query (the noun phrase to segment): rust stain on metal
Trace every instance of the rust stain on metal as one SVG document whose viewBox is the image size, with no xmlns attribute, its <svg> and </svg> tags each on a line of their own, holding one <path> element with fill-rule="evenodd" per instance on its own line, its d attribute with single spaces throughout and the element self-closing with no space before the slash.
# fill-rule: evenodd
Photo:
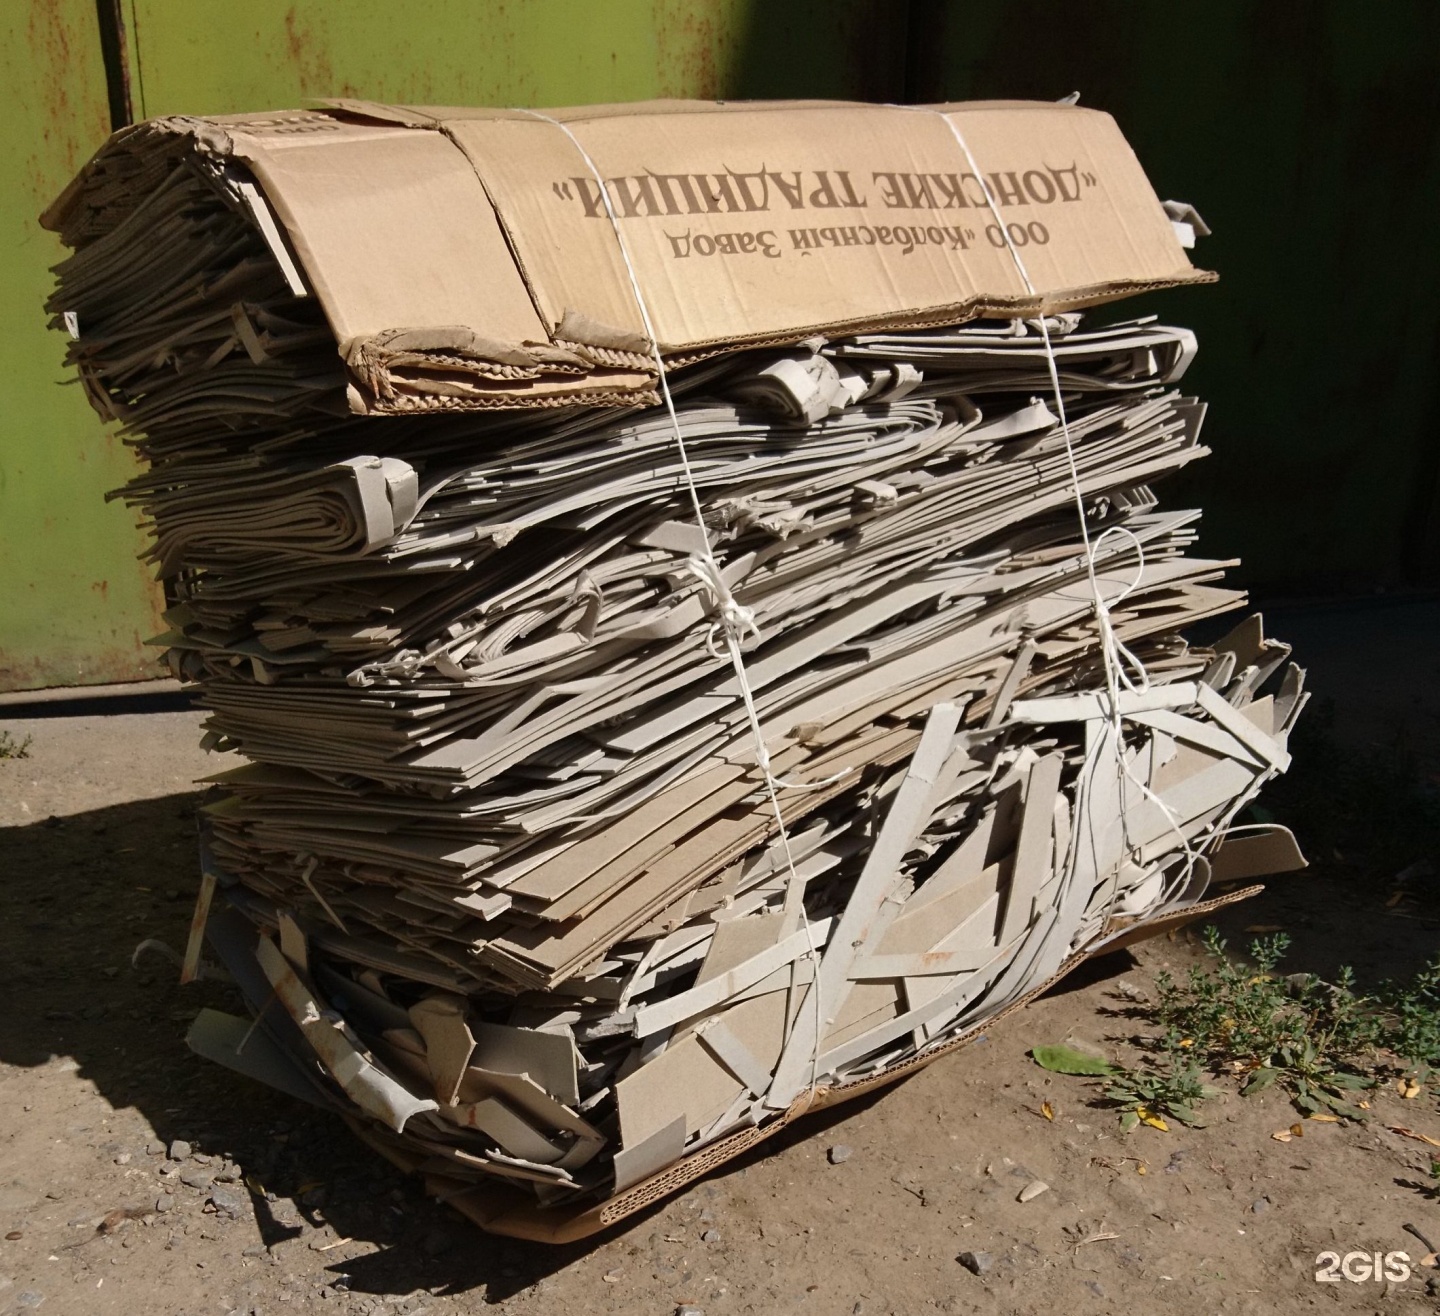
<svg viewBox="0 0 1440 1316">
<path fill-rule="evenodd" d="M 75 33 L 67 24 L 67 8 L 47 0 L 31 0 L 24 34 L 29 63 L 34 73 L 34 86 L 41 100 L 40 111 L 42 149 L 27 157 L 27 182 L 38 208 L 48 203 L 67 177 L 77 171 L 97 143 L 108 134 L 108 124 L 91 97 L 82 95 L 77 103 L 72 102 L 72 92 L 87 63 L 88 52 L 80 48 L 80 40 L 91 35 L 86 29 Z"/>
<path fill-rule="evenodd" d="M 734 5 L 721 0 L 710 0 L 706 3 L 663 3 L 656 4 L 654 24 L 657 47 L 658 95 L 704 99 L 722 99 L 732 91 L 730 74 L 739 37 Z"/>
<path fill-rule="evenodd" d="M 319 27 L 313 25 L 313 7 L 307 11 L 307 18 L 302 18 L 297 5 L 291 5 L 284 17 L 285 36 L 289 59 L 295 70 L 301 94 L 307 96 L 326 96 L 336 94 L 337 82 L 330 56 L 330 42 L 326 33 Z M 337 88 L 344 95 L 355 95 L 354 89 L 348 82 Z"/>
<path fill-rule="evenodd" d="M 0 691 L 8 692 L 156 679 L 166 674 L 159 669 L 158 660 L 137 634 L 132 647 L 121 644 L 97 645 L 87 650 L 82 657 L 67 660 L 41 657 L 13 652 L 0 646 Z"/>
</svg>

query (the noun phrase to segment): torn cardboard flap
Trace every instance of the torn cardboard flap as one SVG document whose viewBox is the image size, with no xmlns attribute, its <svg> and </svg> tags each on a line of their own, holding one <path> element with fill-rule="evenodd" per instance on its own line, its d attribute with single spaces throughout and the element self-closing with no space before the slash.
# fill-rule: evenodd
<svg viewBox="0 0 1440 1316">
<path fill-rule="evenodd" d="M 727 346 L 798 341 L 816 332 L 958 323 L 976 316 L 1081 307 L 1140 290 L 1211 279 L 1190 265 L 1164 209 L 1110 115 L 1073 106 L 1019 102 L 907 107 L 842 103 L 656 103 L 547 112 L 391 107 L 344 100 L 323 111 L 160 121 L 118 133 L 44 217 L 48 225 L 70 231 L 88 204 L 85 181 L 110 153 L 176 153 L 176 139 L 221 170 L 249 169 L 278 220 L 352 375 L 351 409 L 380 411 L 647 400 L 655 384 L 645 325 L 630 281 L 631 268 L 664 351 L 679 360 Z M 1029 294 L 1009 247 L 1020 252 L 1036 295 Z M 595 172 L 605 180 L 613 222 Z"/>
</svg>

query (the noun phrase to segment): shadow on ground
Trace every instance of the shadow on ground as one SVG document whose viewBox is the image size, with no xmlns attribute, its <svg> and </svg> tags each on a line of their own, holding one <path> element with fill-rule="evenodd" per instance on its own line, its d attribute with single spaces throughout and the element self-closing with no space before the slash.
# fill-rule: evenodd
<svg viewBox="0 0 1440 1316">
<path fill-rule="evenodd" d="M 244 1171 L 256 1212 L 256 1244 L 279 1244 L 296 1235 L 299 1216 L 316 1225 L 320 1210 L 339 1236 L 373 1242 L 380 1250 L 344 1265 L 350 1290 L 383 1294 L 482 1290 L 488 1300 L 499 1301 L 573 1261 L 591 1246 L 556 1248 L 484 1236 L 423 1194 L 419 1186 L 357 1141 L 335 1118 L 194 1057 L 182 1040 L 189 1022 L 203 1005 L 244 1014 L 238 993 L 223 983 L 177 986 L 175 965 L 153 950 L 130 962 L 137 945 L 152 937 L 180 950 L 188 927 L 197 872 L 195 811 L 200 795 L 188 792 L 0 830 L 0 873 L 4 873 L 4 917 L 0 921 L 0 1063 L 33 1068 L 67 1056 L 113 1108 L 137 1108 L 165 1143 L 182 1138 L 208 1155 L 234 1160 Z"/>
</svg>

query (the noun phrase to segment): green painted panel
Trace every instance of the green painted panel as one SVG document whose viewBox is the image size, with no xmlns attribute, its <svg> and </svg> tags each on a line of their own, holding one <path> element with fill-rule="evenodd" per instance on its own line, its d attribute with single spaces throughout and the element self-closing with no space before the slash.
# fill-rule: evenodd
<svg viewBox="0 0 1440 1316">
<path fill-rule="evenodd" d="M 240 112 L 296 106 L 308 98 L 343 96 L 417 104 L 567 105 L 664 97 L 840 97 L 896 100 L 902 92 L 908 7 L 902 0 L 663 0 L 411 0 L 358 0 L 342 5 L 326 0 L 186 0 L 126 0 L 137 115 Z"/>
<path fill-rule="evenodd" d="M 1244 557 L 1239 577 L 1261 591 L 1318 593 L 1440 583 L 1440 330 L 1440 249 L 1434 227 L 1440 208 L 1440 7 L 1427 0 L 1361 6 L 1348 0 L 1212 0 L 1183 10 L 1122 0 L 967 0 L 961 3 L 916 2 L 914 11 L 927 39 L 912 46 L 910 93 L 916 100 L 1002 96 L 1057 98 L 1079 88 L 1083 103 L 1113 112 L 1161 195 L 1194 203 L 1216 231 L 1195 250 L 1196 262 L 1220 272 L 1219 285 L 1170 292 L 1115 308 L 1114 314 L 1150 309 L 1197 330 L 1201 351 L 1184 384 L 1212 403 L 1205 435 L 1215 454 L 1164 494 L 1173 506 L 1182 496 L 1207 509 L 1200 544 L 1212 555 Z"/>
<path fill-rule="evenodd" d="M 251 0 L 239 6 L 231 0 L 128 0 L 137 115 L 238 112 L 296 106 L 309 97 L 341 96 L 415 103 L 562 105 L 667 96 L 720 96 L 742 42 L 746 0 L 605 0 L 513 0 L 509 3 L 476 3 L 472 0 L 418 0 L 402 5 L 371 0 L 341 5 L 321 1 Z"/>
<path fill-rule="evenodd" d="M 0 9 L 0 107 L 6 127 L 0 141 L 0 302 L 3 312 L 4 401 L 0 409 L 0 691 L 130 680 L 159 675 L 142 640 L 158 631 L 159 592 L 135 558 L 144 546 L 128 508 L 103 502 L 103 493 L 123 483 L 135 469 L 133 459 L 113 434 L 103 427 L 75 384 L 64 388 L 63 338 L 46 327 L 42 306 L 51 289 L 50 267 L 64 254 L 59 242 L 35 220 L 109 131 L 107 97 L 93 0 L 8 0 Z"/>
</svg>

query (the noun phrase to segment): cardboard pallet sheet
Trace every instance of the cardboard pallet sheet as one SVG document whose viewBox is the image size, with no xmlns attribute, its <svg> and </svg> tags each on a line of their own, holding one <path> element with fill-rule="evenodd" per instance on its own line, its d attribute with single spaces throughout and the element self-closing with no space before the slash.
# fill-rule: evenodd
<svg viewBox="0 0 1440 1316">
<path fill-rule="evenodd" d="M 894 1078 L 952 1048 L 1087 954 L 1202 911 L 1252 877 L 1304 865 L 1287 831 L 1234 823 L 1286 756 L 1304 677 L 1254 616 L 1203 648 L 1182 632 L 1244 603 L 1194 546 L 1198 512 L 1162 508 L 1151 486 L 1200 457 L 1204 405 L 1181 388 L 1197 345 L 1188 330 L 1081 309 L 1147 288 L 1207 280 L 1184 256 L 1199 217 L 1156 198 L 1110 118 L 1071 106 L 1012 103 L 933 107 L 665 103 L 552 112 L 410 109 L 339 101 L 320 111 L 144 123 L 116 134 L 46 214 L 71 247 L 50 306 L 87 393 L 146 461 L 123 495 L 153 530 L 150 557 L 168 592 L 166 659 L 207 711 L 206 743 L 244 755 L 207 804 L 192 972 L 204 930 L 260 1024 L 203 1011 L 189 1039 L 201 1054 L 330 1109 L 486 1228 L 538 1238 L 573 1237 L 612 1222 L 822 1103 Z"/>
</svg>

